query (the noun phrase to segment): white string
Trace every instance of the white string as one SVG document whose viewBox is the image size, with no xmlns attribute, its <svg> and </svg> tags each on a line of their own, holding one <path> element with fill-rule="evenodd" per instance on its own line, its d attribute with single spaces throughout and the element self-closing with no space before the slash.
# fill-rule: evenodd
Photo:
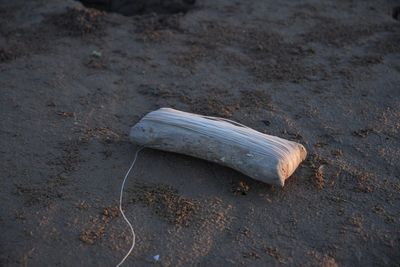
<svg viewBox="0 0 400 267">
<path fill-rule="evenodd" d="M 132 243 L 131 247 L 127 253 L 124 257 L 116 266 L 117 267 L 121 266 L 131 253 L 135 245 L 135 242 L 136 236 L 132 225 L 125 215 L 125 214 L 123 211 L 122 206 L 123 192 L 126 180 L 129 174 L 134 166 L 137 159 L 138 153 L 145 147 L 141 147 L 136 151 L 133 162 L 132 163 L 126 174 L 122 183 L 120 194 L 119 203 L 119 209 L 124 219 L 129 226 L 132 234 Z"/>
</svg>

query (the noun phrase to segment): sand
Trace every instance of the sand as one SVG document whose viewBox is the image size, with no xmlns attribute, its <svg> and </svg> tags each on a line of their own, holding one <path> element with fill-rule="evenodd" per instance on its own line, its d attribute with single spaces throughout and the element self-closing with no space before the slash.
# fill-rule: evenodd
<svg viewBox="0 0 400 267">
<path fill-rule="evenodd" d="M 184 14 L 139 14 L 131 17 L 86 8 L 73 0 L 0 1 L 0 105 L 2 117 L 0 124 L 0 200 L 0 266 L 114 266 L 130 247 L 130 231 L 117 210 L 120 184 L 137 148 L 128 141 L 128 131 L 144 114 L 160 107 L 171 107 L 187 111 L 233 119 L 259 131 L 302 143 L 308 150 L 309 156 L 282 189 L 257 182 L 233 170 L 190 157 L 147 149 L 141 152 L 124 196 L 124 207 L 137 232 L 137 245 L 125 266 L 152 266 L 151 257 L 160 254 L 159 266 L 396 266 L 400 261 L 400 86 L 400 22 L 395 14 L 396 1 L 259 1 L 198 0 L 195 7 Z"/>
</svg>

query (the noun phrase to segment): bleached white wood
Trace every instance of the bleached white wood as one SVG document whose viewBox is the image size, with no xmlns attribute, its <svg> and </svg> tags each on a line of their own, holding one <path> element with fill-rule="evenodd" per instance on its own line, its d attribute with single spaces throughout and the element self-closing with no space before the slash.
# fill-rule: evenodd
<svg viewBox="0 0 400 267">
<path fill-rule="evenodd" d="M 203 159 L 230 167 L 254 179 L 270 184 L 284 186 L 285 181 L 306 157 L 307 153 L 305 148 L 301 144 L 273 136 L 264 134 L 238 123 L 221 118 L 203 116 L 167 108 L 161 108 L 144 116 L 130 131 L 130 140 L 138 145 L 187 155 Z"/>
</svg>

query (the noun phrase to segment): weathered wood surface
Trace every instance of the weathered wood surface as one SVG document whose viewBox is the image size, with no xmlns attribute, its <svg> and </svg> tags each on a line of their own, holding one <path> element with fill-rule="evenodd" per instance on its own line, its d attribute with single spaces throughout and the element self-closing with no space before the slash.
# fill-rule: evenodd
<svg viewBox="0 0 400 267">
<path fill-rule="evenodd" d="M 232 121 L 220 118 L 208 117 L 167 108 L 162 108 L 145 115 L 130 131 L 130 140 L 138 145 L 187 155 L 203 159 L 230 167 L 254 179 L 270 184 L 284 186 L 285 181 L 306 157 L 307 153 L 305 148 L 300 144 L 274 136 L 264 134 Z"/>
</svg>

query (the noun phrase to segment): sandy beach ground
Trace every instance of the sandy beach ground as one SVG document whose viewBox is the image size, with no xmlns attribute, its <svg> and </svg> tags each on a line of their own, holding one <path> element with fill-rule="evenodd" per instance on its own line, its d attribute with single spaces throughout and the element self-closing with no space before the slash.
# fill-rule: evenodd
<svg viewBox="0 0 400 267">
<path fill-rule="evenodd" d="M 316 1 L 261 1 L 198 0 L 194 8 L 182 13 L 122 15 L 84 8 L 81 3 L 70 0 L 4 1 L 0 2 L 0 174 L 0 266 L 112 266 L 118 263 L 131 245 L 130 231 L 117 210 L 121 182 L 137 148 L 128 141 L 128 130 L 145 114 L 160 107 L 171 107 L 186 111 L 229 118 L 263 132 L 299 142 L 307 148 L 309 156 L 282 189 L 258 182 L 228 168 L 186 156 L 147 149 L 140 153 L 134 172 L 127 184 L 123 206 L 137 233 L 137 244 L 125 266 L 348 266 L 398 266 L 400 259 L 400 51 L 400 24 L 392 10 L 400 4 L 396 1 Z M 161 260 L 153 264 L 151 257 L 158 254 Z"/>
</svg>

